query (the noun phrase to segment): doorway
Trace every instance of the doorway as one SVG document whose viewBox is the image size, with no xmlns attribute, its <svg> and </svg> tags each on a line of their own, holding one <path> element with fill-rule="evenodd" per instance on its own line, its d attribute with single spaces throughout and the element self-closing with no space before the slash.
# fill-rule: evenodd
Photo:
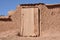
<svg viewBox="0 0 60 40">
<path fill-rule="evenodd" d="M 34 37 L 32 36 L 36 37 L 34 36 L 39 36 L 40 32 L 38 31 L 40 30 L 39 25 L 39 21 L 38 16 L 39 18 L 38 12 L 38 8 L 22 8 L 21 11 L 21 35 L 24 36 L 30 36 Z"/>
</svg>

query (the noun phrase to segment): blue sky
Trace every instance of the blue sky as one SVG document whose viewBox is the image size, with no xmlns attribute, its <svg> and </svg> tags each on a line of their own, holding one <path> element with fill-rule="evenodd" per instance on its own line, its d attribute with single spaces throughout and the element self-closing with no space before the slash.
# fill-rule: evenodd
<svg viewBox="0 0 60 40">
<path fill-rule="evenodd" d="M 13 10 L 15 10 L 17 5 L 21 4 L 30 3 L 42 3 L 49 4 L 53 4 L 60 3 L 60 0 L 0 0 L 0 15 L 7 15 L 8 13 L 8 11 Z"/>
</svg>

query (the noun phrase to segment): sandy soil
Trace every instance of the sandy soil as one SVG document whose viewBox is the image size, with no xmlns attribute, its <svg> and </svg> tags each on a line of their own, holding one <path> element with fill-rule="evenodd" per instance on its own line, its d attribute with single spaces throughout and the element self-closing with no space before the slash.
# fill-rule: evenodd
<svg viewBox="0 0 60 40">
<path fill-rule="evenodd" d="M 48 37 L 25 37 L 13 36 L 9 36 L 11 37 L 0 38 L 0 40 L 60 40 L 60 36 Z"/>
</svg>

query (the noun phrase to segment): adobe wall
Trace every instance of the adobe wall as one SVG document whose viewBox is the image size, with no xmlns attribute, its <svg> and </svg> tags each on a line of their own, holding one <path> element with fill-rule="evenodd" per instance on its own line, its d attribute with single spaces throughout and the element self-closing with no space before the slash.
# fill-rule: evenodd
<svg viewBox="0 0 60 40">
<path fill-rule="evenodd" d="M 42 8 L 41 15 L 41 26 L 42 36 L 48 36 L 57 35 L 58 34 L 59 36 L 60 30 L 60 6 L 46 6 Z M 46 9 L 45 10 L 45 8 L 46 8 Z"/>
<path fill-rule="evenodd" d="M 41 5 L 31 6 L 33 5 L 27 6 L 23 6 L 26 7 L 38 7 L 39 8 L 40 20 L 40 36 L 49 36 L 56 35 L 56 33 L 59 34 L 60 32 L 59 33 L 60 29 L 60 6 L 51 6 L 43 5 L 39 4 Z M 6 30 L 13 30 L 18 29 L 21 34 L 21 26 L 20 28 L 21 24 L 21 12 L 22 6 L 19 5 L 15 11 L 11 12 L 8 13 L 12 13 L 7 16 L 11 16 L 10 19 L 11 17 L 11 21 L 0 21 L 0 32 L 2 32 Z"/>
<path fill-rule="evenodd" d="M 47 19 L 49 18 L 48 14 L 49 16 L 48 12 L 49 14 L 49 9 L 45 6 L 47 5 L 39 5 L 40 13 L 40 36 L 44 36 L 47 31 L 49 27 L 48 28 L 49 25 L 47 23 Z"/>
<path fill-rule="evenodd" d="M 11 30 L 15 30 L 20 28 L 20 10 L 18 11 L 16 10 L 20 8 L 18 8 L 14 11 L 9 11 L 8 13 L 8 18 L 2 18 L 2 20 L 0 20 L 0 32 Z M 9 17 L 9 15 L 11 20 L 9 22 L 9 18 L 8 20 Z M 4 16 L 3 15 L 3 17 L 4 17 Z M 0 19 L 1 19 L 1 18 L 0 17 Z M 6 20 L 5 21 L 5 19 L 6 19 Z M 19 29 L 19 31 L 20 31 L 20 30 Z"/>
</svg>

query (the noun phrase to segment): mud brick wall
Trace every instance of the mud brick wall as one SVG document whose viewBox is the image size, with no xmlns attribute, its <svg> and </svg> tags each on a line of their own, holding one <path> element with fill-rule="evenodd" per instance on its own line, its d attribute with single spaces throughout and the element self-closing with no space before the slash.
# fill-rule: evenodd
<svg viewBox="0 0 60 40">
<path fill-rule="evenodd" d="M 1 32 L 11 30 L 19 29 L 20 25 L 20 13 L 17 13 L 20 12 L 20 11 L 17 12 L 17 8 L 15 11 L 9 11 L 8 14 L 8 18 L 6 18 L 3 16 L 5 18 L 0 18 L 0 32 L 3 31 Z M 19 7 L 18 9 L 19 10 Z"/>
<path fill-rule="evenodd" d="M 41 13 L 41 28 L 42 36 L 49 36 L 56 35 L 56 33 L 59 34 L 60 32 L 60 6 L 45 6 L 43 5 Z"/>
<path fill-rule="evenodd" d="M 53 6 L 55 5 L 50 6 L 52 5 L 49 6 L 44 4 L 35 4 L 31 5 L 30 4 L 26 5 L 18 5 L 16 9 L 17 10 L 10 12 L 12 11 L 8 12 L 9 14 L 7 20 L 6 18 L 2 18 L 5 20 L 1 20 L 1 17 L 0 20 L 0 32 L 6 31 L 9 30 L 14 30 L 12 29 L 16 30 L 14 29 L 19 29 L 20 34 L 22 34 L 21 29 L 22 31 L 21 26 L 21 9 L 25 7 L 28 8 L 33 8 L 37 7 L 38 9 L 38 21 L 39 31 L 39 35 L 40 33 L 39 37 L 42 36 L 48 36 L 52 35 L 50 36 L 55 35 L 57 34 L 55 33 L 59 34 L 60 32 L 60 6 L 58 5 Z M 36 13 L 36 9 L 35 12 L 33 13 Z M 28 13 L 28 15 L 29 15 L 29 14 Z"/>
</svg>

